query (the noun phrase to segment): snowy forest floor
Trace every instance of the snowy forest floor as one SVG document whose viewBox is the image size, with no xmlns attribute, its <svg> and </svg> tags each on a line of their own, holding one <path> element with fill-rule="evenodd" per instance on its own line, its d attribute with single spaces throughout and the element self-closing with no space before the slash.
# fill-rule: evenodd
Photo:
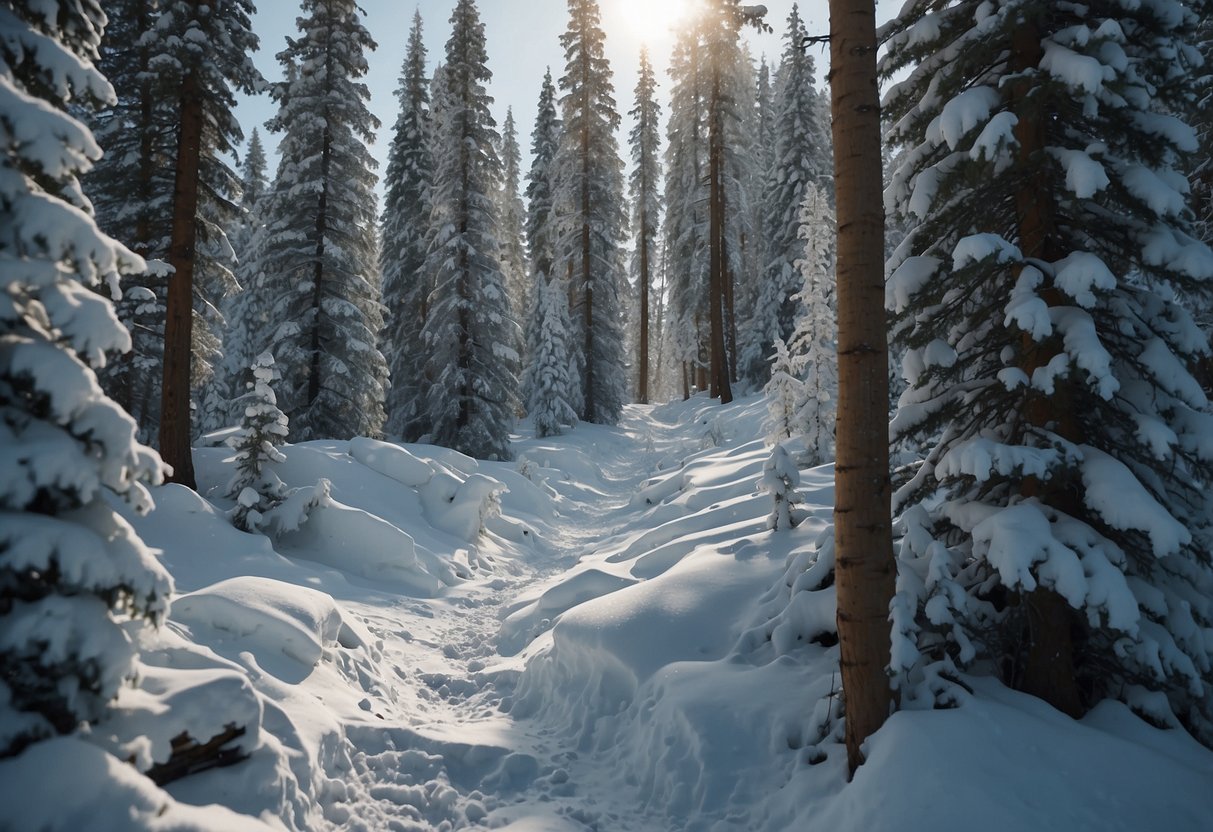
<svg viewBox="0 0 1213 832">
<path fill-rule="evenodd" d="M 330 480 L 332 497 L 300 530 L 275 539 L 235 531 L 226 516 L 230 452 L 220 446 L 196 449 L 199 494 L 174 485 L 155 489 L 156 511 L 130 521 L 172 572 L 177 588 L 167 626 L 142 633 L 140 681 L 87 736 L 44 741 L 0 766 L 0 830 L 330 830 L 432 832 L 485 828 L 522 832 L 703 832 L 1023 830 L 1206 830 L 1213 813 L 1213 755 L 1181 731 L 1153 729 L 1119 704 L 1104 703 L 1078 722 L 986 678 L 967 678 L 972 690 L 953 710 L 900 710 L 871 741 L 868 760 L 849 785 L 838 733 L 834 595 L 827 563 L 816 563 L 817 543 L 833 512 L 832 466 L 802 469 L 803 521 L 792 531 L 768 532 L 771 498 L 756 488 L 769 450 L 762 438 L 766 401 L 753 396 L 723 407 L 702 397 L 666 405 L 628 407 L 618 427 L 582 425 L 560 438 L 517 437 L 513 462 L 477 462 L 447 449 L 358 439 L 289 445 L 277 472 L 292 487 Z M 242 762 L 190 775 L 160 789 L 135 771 L 164 760 L 179 733 L 205 740 L 233 724 L 244 728 Z"/>
</svg>

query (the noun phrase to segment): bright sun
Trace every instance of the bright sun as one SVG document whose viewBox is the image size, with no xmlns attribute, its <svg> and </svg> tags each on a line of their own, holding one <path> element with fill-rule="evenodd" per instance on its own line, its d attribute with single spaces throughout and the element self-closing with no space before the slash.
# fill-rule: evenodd
<svg viewBox="0 0 1213 832">
<path fill-rule="evenodd" d="M 689 15 L 696 0 L 615 0 L 628 24 L 641 39 L 647 41 L 666 40 L 670 38 L 673 30 Z"/>
</svg>

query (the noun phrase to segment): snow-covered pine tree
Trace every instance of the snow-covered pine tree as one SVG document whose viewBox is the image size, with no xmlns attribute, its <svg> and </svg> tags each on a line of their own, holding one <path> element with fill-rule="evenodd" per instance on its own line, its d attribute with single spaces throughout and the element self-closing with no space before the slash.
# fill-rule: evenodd
<svg viewBox="0 0 1213 832">
<path fill-rule="evenodd" d="M 543 332 L 538 322 L 542 312 L 539 300 L 541 289 L 550 279 L 561 279 L 553 271 L 558 230 L 552 212 L 552 167 L 559 145 L 562 126 L 557 110 L 556 91 L 549 69 L 545 74 L 539 98 L 531 145 L 532 163 L 527 176 L 526 195 L 527 199 L 526 230 L 531 276 L 530 304 L 525 321 L 527 368 L 522 380 L 523 400 L 529 403 L 534 390 L 529 372 Z M 580 399 L 579 390 L 571 393 L 570 403 L 576 411 Z M 567 359 L 572 373 L 572 354 Z"/>
<path fill-rule="evenodd" d="M 233 0 L 220 4 L 191 0 L 161 0 L 161 12 L 148 36 L 159 44 L 149 63 L 150 72 L 172 93 L 177 126 L 173 158 L 174 180 L 171 216 L 168 227 L 169 243 L 165 258 L 173 270 L 166 297 L 159 445 L 174 482 L 194 487 L 191 441 L 198 426 L 192 410 L 193 393 L 213 372 L 213 360 L 219 355 L 222 318 L 217 309 L 221 298 L 237 287 L 231 271 L 231 253 L 224 231 L 236 209 L 230 199 L 239 192 L 239 182 L 225 160 L 244 138 L 235 115 L 235 91 L 251 94 L 261 91 L 265 82 L 251 60 L 260 43 L 251 30 L 252 0 Z"/>
<path fill-rule="evenodd" d="M 498 220 L 500 239 L 500 259 L 512 316 L 516 320 L 521 321 L 531 307 L 531 289 L 525 237 L 526 211 L 521 198 L 521 151 L 519 145 L 517 128 L 511 108 L 507 108 L 506 117 L 502 127 L 499 156 L 502 168 L 501 187 L 498 193 Z M 520 340 L 518 352 L 523 353 L 525 344 Z"/>
<path fill-rule="evenodd" d="M 569 365 L 570 337 L 570 325 L 566 291 L 557 278 L 540 282 L 536 285 L 538 314 L 533 324 L 538 333 L 528 372 L 530 382 L 530 396 L 527 407 L 537 438 L 561 434 L 563 426 L 575 426 L 578 420 L 570 401 L 574 382 Z"/>
<path fill-rule="evenodd" d="M 632 205 L 632 226 L 636 243 L 631 262 L 632 276 L 635 282 L 637 337 L 636 348 L 637 386 L 636 401 L 648 404 L 650 384 L 650 301 L 654 291 L 653 278 L 657 270 L 658 240 L 662 207 L 661 189 L 660 132 L 661 107 L 656 100 L 657 81 L 646 49 L 642 49 L 633 109 L 629 112 L 635 123 L 629 137 L 633 170 L 629 181 Z"/>
<path fill-rule="evenodd" d="M 1206 742 L 1212 742 L 1213 576 L 1209 561 L 1213 418 L 1189 368 L 1209 347 L 1178 297 L 1208 298 L 1213 254 L 1192 236 L 1181 157 L 1196 146 L 1193 131 L 1174 115 L 1190 92 L 1194 55 L 1188 43 L 1197 8 L 1179 2 L 1062 4 L 1020 0 L 995 2 L 915 0 L 888 26 L 884 75 L 911 70 L 885 97 L 894 141 L 911 147 L 889 190 L 891 208 L 919 219 L 894 261 L 886 293 L 910 384 L 892 426 L 895 438 L 920 446 L 925 461 L 894 495 L 904 532 L 894 616 L 894 667 L 906 697 L 920 668 L 913 658 L 967 665 L 984 656 L 1007 683 L 1076 716 L 1104 697 L 1120 698 L 1160 723 L 1181 721 Z"/>
<path fill-rule="evenodd" d="M 381 345 L 389 364 L 391 385 L 386 398 L 386 433 L 412 443 L 429 431 L 425 402 L 427 385 L 424 370 L 422 331 L 428 313 L 429 275 L 424 268 L 426 252 L 426 231 L 430 209 L 428 199 L 432 170 L 429 142 L 430 87 L 425 65 L 427 52 L 423 39 L 423 25 L 419 10 L 414 17 L 396 96 L 400 107 L 389 152 L 385 178 L 385 200 L 381 223 L 381 265 L 386 322 Z"/>
<path fill-rule="evenodd" d="M 265 352 L 254 359 L 251 368 L 252 380 L 247 383 L 248 391 L 236 399 L 243 412 L 239 431 L 228 440 L 228 445 L 236 452 L 227 462 L 235 464 L 236 472 L 227 487 L 227 495 L 237 501 L 231 516 L 234 525 L 244 531 L 258 531 L 267 512 L 281 503 L 288 489 L 269 465 L 284 462 L 286 457 L 277 448 L 285 442 L 288 435 L 288 419 L 278 407 L 272 384 L 279 377 L 272 354 Z"/>
<path fill-rule="evenodd" d="M 833 459 L 838 386 L 837 323 L 833 306 L 836 226 L 828 195 L 824 189 L 814 184 L 807 188 L 801 210 L 799 236 L 803 242 L 804 254 L 797 262 L 804 284 L 795 299 L 800 311 L 788 350 L 801 385 L 794 416 L 798 434 L 802 435 L 809 465 L 819 465 Z"/>
<path fill-rule="evenodd" d="M 787 530 L 797 525 L 796 519 L 793 515 L 792 510 L 800 498 L 798 491 L 800 484 L 799 470 L 791 455 L 782 443 L 777 441 L 772 448 L 772 453 L 764 464 L 761 486 L 773 498 L 773 509 L 767 520 L 767 528 L 774 531 Z"/>
<path fill-rule="evenodd" d="M 379 123 L 366 107 L 370 92 L 360 79 L 367 73 L 366 50 L 376 48 L 354 0 L 303 0 L 298 38 L 289 38 L 278 59 L 288 70 L 287 79 L 273 88 L 279 111 L 267 126 L 283 135 L 279 146 L 280 160 L 260 262 L 265 292 L 274 300 L 269 319 L 283 382 L 279 397 L 297 440 L 378 435 L 383 425 L 387 366 L 376 342 L 383 321 L 376 241 L 375 162 L 368 149 Z"/>
<path fill-rule="evenodd" d="M 554 205 L 560 224 L 555 273 L 568 276 L 576 351 L 580 353 L 582 405 L 579 415 L 587 422 L 616 423 L 627 398 L 627 364 L 623 328 L 623 293 L 626 282 L 622 245 L 625 239 L 627 220 L 623 188 L 623 164 L 614 132 L 620 124 L 597 0 L 568 0 L 569 24 L 561 38 L 567 68 L 560 80 L 563 130 L 554 168 Z"/>
<path fill-rule="evenodd" d="M 490 110 L 492 101 L 484 86 L 490 79 L 483 26 L 474 0 L 459 0 L 451 17 L 452 32 L 447 42 L 441 84 L 435 84 L 433 105 L 434 135 L 434 170 L 431 194 L 430 245 L 425 267 L 434 287 L 424 332 L 430 386 L 426 402 L 432 427 L 431 441 L 480 458 L 510 459 L 509 437 L 514 418 L 518 381 L 518 325 L 511 315 L 498 253 L 498 227 L 494 197 L 500 186 L 500 163 L 496 153 L 498 137 Z"/>
<path fill-rule="evenodd" d="M 765 235 L 768 248 L 762 283 L 745 332 L 747 336 L 742 352 L 741 374 L 756 384 L 763 383 L 769 362 L 770 347 L 776 336 L 789 339 L 797 312 L 793 298 L 800 288 L 800 276 L 795 264 L 802 254 L 802 244 L 797 237 L 799 211 L 807 184 L 822 184 L 832 174 L 828 121 L 822 121 L 823 103 L 814 83 L 814 61 L 812 55 L 802 47 L 807 31 L 795 3 L 788 19 L 784 51 L 775 84 L 774 152 L 766 187 L 765 216 Z"/>
<path fill-rule="evenodd" d="M 116 494 L 143 513 L 152 506 L 145 484 L 159 484 L 163 471 L 156 453 L 136 442 L 134 421 L 101 391 L 92 368 L 104 366 L 107 354 L 130 349 L 130 340 L 98 286 L 117 291 L 117 273 L 141 273 L 144 261 L 98 230 L 78 178 L 101 153 L 90 132 L 67 111 L 114 104 L 113 90 L 95 67 L 105 16 L 95 0 L 7 3 L 0 7 L 0 274 L 4 300 L 0 307 L 0 441 L 7 461 L 0 482 L 0 635 L 0 757 L 12 755 L 42 737 L 74 731 L 82 721 L 95 721 L 134 672 L 135 650 L 127 621 L 164 619 L 172 581 L 132 528 L 107 502 L 105 491 Z"/>
<path fill-rule="evenodd" d="M 782 340 L 777 338 L 773 346 L 774 350 L 772 365 L 764 392 L 767 401 L 768 413 L 766 428 L 768 439 L 773 445 L 798 436 L 797 408 L 802 398 L 802 384 L 797 375 L 796 368 L 787 346 Z"/>
</svg>

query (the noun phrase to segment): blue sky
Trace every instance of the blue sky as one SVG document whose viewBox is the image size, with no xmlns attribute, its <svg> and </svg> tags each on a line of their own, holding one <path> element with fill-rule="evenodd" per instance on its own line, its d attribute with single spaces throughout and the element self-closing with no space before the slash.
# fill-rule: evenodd
<svg viewBox="0 0 1213 832">
<path fill-rule="evenodd" d="M 480 0 L 479 5 L 485 26 L 490 69 L 494 75 L 489 90 L 495 99 L 494 112 L 500 126 L 508 107 L 512 105 L 526 155 L 537 98 L 545 68 L 550 65 L 556 79 L 563 70 L 563 54 L 558 40 L 566 25 L 567 0 Z M 441 56 L 449 33 L 449 18 L 455 0 L 360 0 L 367 26 L 379 47 L 369 57 L 370 71 L 366 80 L 371 92 L 370 109 L 383 122 L 373 152 L 382 164 L 396 113 L 395 91 L 414 10 L 420 9 L 431 69 Z M 626 114 L 631 105 L 639 49 L 648 44 L 665 95 L 665 69 L 674 38 L 667 22 L 685 0 L 600 0 L 619 109 L 624 118 L 623 136 L 630 127 Z M 262 45 L 255 62 L 269 80 L 278 80 L 282 74 L 274 55 L 284 47 L 286 35 L 293 34 L 299 6 L 291 0 L 260 0 L 254 26 Z M 748 34 L 754 55 L 766 54 L 777 59 L 792 0 L 767 0 L 768 16 L 774 34 Z M 271 154 L 271 174 L 276 165 L 276 138 L 262 127 L 275 110 L 268 96 L 241 100 L 236 111 L 247 136 L 258 126 Z M 811 33 L 828 31 L 827 0 L 802 0 L 799 5 Z M 819 82 L 826 59 L 820 48 L 816 48 Z M 882 0 L 882 13 L 895 9 L 891 0 Z"/>
</svg>

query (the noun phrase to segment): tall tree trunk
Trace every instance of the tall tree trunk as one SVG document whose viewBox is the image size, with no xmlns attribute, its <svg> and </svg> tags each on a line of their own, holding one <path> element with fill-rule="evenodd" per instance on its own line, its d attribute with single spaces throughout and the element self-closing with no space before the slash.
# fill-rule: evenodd
<svg viewBox="0 0 1213 832">
<path fill-rule="evenodd" d="M 637 401 L 642 404 L 648 404 L 649 368 L 649 295 L 650 291 L 648 219 L 646 203 L 648 188 L 652 186 L 642 174 L 642 185 L 639 238 L 639 308 L 640 328 L 638 350 L 638 384 Z"/>
<path fill-rule="evenodd" d="M 891 650 L 889 607 L 895 587 L 890 510 L 891 494 L 888 448 L 888 391 L 886 318 L 884 309 L 882 176 L 879 99 L 876 66 L 875 3 L 871 0 L 831 0 L 831 82 L 838 238 L 837 270 L 839 361 L 835 523 L 836 577 L 842 684 L 845 698 L 848 763 L 852 774 L 863 761 L 862 744 L 882 726 L 894 701 L 886 672 Z"/>
<path fill-rule="evenodd" d="M 723 162 L 723 120 L 721 112 L 722 100 L 719 55 L 712 58 L 712 82 L 709 131 L 709 290 L 708 294 L 709 316 L 709 355 L 710 397 L 720 397 L 722 405 L 733 400 L 725 346 L 724 323 L 725 242 Z"/>
<path fill-rule="evenodd" d="M 175 174 L 173 213 L 168 261 L 175 271 L 169 280 L 166 311 L 161 422 L 159 435 L 161 456 L 173 469 L 168 481 L 196 488 L 191 449 L 191 422 L 190 413 L 194 270 L 197 246 L 197 216 L 199 200 L 199 170 L 204 117 L 200 84 L 195 72 L 189 72 L 183 80 L 180 95 L 180 123 Z"/>
</svg>

